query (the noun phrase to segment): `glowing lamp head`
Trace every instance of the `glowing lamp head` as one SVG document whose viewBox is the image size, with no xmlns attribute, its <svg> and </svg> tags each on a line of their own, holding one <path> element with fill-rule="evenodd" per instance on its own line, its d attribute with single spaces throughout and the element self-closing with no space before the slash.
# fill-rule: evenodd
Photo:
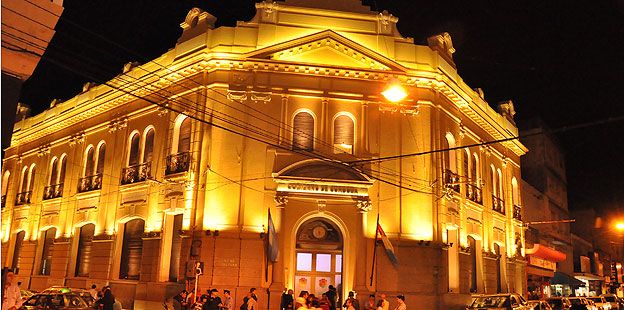
<svg viewBox="0 0 624 310">
<path fill-rule="evenodd" d="M 393 103 L 396 103 L 401 101 L 406 98 L 408 94 L 404 87 L 402 86 L 398 80 L 391 80 L 393 81 L 389 82 L 387 86 L 381 94 L 389 101 Z"/>
<path fill-rule="evenodd" d="M 624 222 L 618 222 L 617 224 L 616 222 L 615 228 L 620 231 L 624 231 Z"/>
</svg>

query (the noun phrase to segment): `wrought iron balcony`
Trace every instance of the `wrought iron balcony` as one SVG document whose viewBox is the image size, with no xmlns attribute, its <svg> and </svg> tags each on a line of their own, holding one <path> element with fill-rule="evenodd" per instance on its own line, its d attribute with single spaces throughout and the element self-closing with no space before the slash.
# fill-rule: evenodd
<svg viewBox="0 0 624 310">
<path fill-rule="evenodd" d="M 148 179 L 151 175 L 151 162 L 146 162 L 141 164 L 130 166 L 122 169 L 122 176 L 121 183 L 122 185 L 135 183 L 144 181 Z"/>
<path fill-rule="evenodd" d="M 1 198 L 1 207 L 4 208 L 6 204 L 6 195 L 2 195 Z"/>
<path fill-rule="evenodd" d="M 44 192 L 43 198 L 44 200 L 57 198 L 62 196 L 63 188 L 63 183 L 59 183 L 61 184 L 56 184 L 47 186 L 45 187 Z"/>
<path fill-rule="evenodd" d="M 178 173 L 185 172 L 189 170 L 190 162 L 190 152 L 181 152 L 183 153 L 173 154 L 168 156 L 166 160 L 166 169 L 165 174 L 168 175 Z"/>
<path fill-rule="evenodd" d="M 473 184 L 466 184 L 466 197 L 470 200 L 479 204 L 482 204 L 482 189 L 477 186 Z"/>
<path fill-rule="evenodd" d="M 444 182 L 446 187 L 451 189 L 458 193 L 460 192 L 460 178 L 459 174 L 453 172 L 447 169 L 444 173 Z"/>
<path fill-rule="evenodd" d="M 78 188 L 78 192 L 86 192 L 101 189 L 102 185 L 102 173 L 84 177 L 79 179 Z"/>
<path fill-rule="evenodd" d="M 27 192 L 22 192 L 17 194 L 16 197 L 16 203 L 14 204 L 19 205 L 28 204 L 32 201 L 31 200 L 32 191 L 25 191 Z"/>
<path fill-rule="evenodd" d="M 492 209 L 504 215 L 505 213 L 505 207 L 504 200 L 501 199 L 493 195 L 492 196 Z"/>
<path fill-rule="evenodd" d="M 520 221 L 522 220 L 521 209 L 522 211 L 521 206 L 515 205 L 513 207 L 513 218 L 518 220 Z"/>
</svg>

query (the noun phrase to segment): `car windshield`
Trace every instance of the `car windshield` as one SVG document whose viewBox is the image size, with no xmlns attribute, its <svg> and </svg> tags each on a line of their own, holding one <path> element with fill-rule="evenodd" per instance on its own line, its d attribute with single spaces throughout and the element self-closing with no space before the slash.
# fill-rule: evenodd
<svg viewBox="0 0 624 310">
<path fill-rule="evenodd" d="M 599 297 L 591 297 L 587 299 L 594 301 L 595 302 L 602 303 L 602 299 Z"/>
<path fill-rule="evenodd" d="M 584 304 L 580 298 L 570 298 L 569 301 L 570 301 L 572 305 L 580 305 Z"/>
<path fill-rule="evenodd" d="M 608 296 L 604 297 L 606 301 L 611 302 L 616 302 L 616 301 L 615 297 L 611 296 Z"/>
<path fill-rule="evenodd" d="M 470 308 L 497 308 L 509 306 L 509 301 L 507 296 L 482 296 L 484 297 L 479 297 L 475 298 L 475 299 L 471 305 Z"/>
</svg>

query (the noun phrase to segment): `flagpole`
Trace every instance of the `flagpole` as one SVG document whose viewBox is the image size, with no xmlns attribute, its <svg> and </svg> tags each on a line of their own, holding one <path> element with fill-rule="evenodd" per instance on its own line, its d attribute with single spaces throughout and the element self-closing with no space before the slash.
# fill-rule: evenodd
<svg viewBox="0 0 624 310">
<path fill-rule="evenodd" d="M 376 233 L 375 235 L 373 251 L 373 257 L 371 270 L 370 283 L 371 288 L 373 284 L 374 270 L 375 272 L 376 262 L 376 248 L 379 230 L 379 214 L 378 212 L 377 220 L 375 228 Z"/>
</svg>

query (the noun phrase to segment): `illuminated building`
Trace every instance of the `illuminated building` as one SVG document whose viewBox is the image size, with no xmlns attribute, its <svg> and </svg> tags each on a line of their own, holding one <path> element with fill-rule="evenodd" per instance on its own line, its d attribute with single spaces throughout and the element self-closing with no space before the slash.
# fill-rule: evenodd
<svg viewBox="0 0 624 310">
<path fill-rule="evenodd" d="M 235 27 L 214 27 L 215 17 L 198 9 L 191 10 L 182 25 L 183 32 L 175 48 L 153 61 L 142 65 L 128 64 L 121 75 L 101 86 L 85 85 L 83 93 L 17 125 L 3 168 L 9 182 L 3 216 L 3 259 L 5 266 L 20 267 L 19 278 L 35 290 L 57 283 L 80 287 L 108 282 L 126 307 L 130 299 L 162 301 L 162 296 L 175 290 L 194 260 L 204 261 L 205 270 L 198 283 L 200 288 L 232 289 L 238 304 L 250 286 L 259 288 L 260 307 L 265 307 L 270 289 L 272 309 L 276 309 L 284 286 L 320 295 L 330 283 L 338 286 L 341 294 L 354 289 L 364 298 L 370 292 L 405 293 L 408 304 L 426 303 L 442 309 L 460 308 L 469 301 L 470 292 L 490 293 L 509 291 L 524 293 L 526 283 L 520 193 L 520 158 L 527 150 L 517 139 L 480 146 L 481 142 L 517 136 L 512 102 L 500 104 L 501 115 L 489 106 L 482 93 L 467 86 L 456 72 L 451 38 L 447 33 L 428 38 L 428 46 L 415 45 L 412 39 L 401 37 L 396 28 L 397 18 L 387 12 L 375 13 L 355 0 L 258 2 L 256 17 Z M 374 280 L 369 282 L 377 215 L 398 254 L 399 264 L 395 268 L 379 247 Z M 279 250 L 277 261 L 266 267 L 263 241 L 270 211 L 278 234 Z M 397 103 L 387 101 L 381 94 L 390 81 L 398 81 L 408 95 Z M 461 149 L 410 156 L 404 155 L 451 147 Z M 402 99 L 397 88 L 391 98 Z M 398 155 L 396 159 L 375 160 Z"/>
</svg>

